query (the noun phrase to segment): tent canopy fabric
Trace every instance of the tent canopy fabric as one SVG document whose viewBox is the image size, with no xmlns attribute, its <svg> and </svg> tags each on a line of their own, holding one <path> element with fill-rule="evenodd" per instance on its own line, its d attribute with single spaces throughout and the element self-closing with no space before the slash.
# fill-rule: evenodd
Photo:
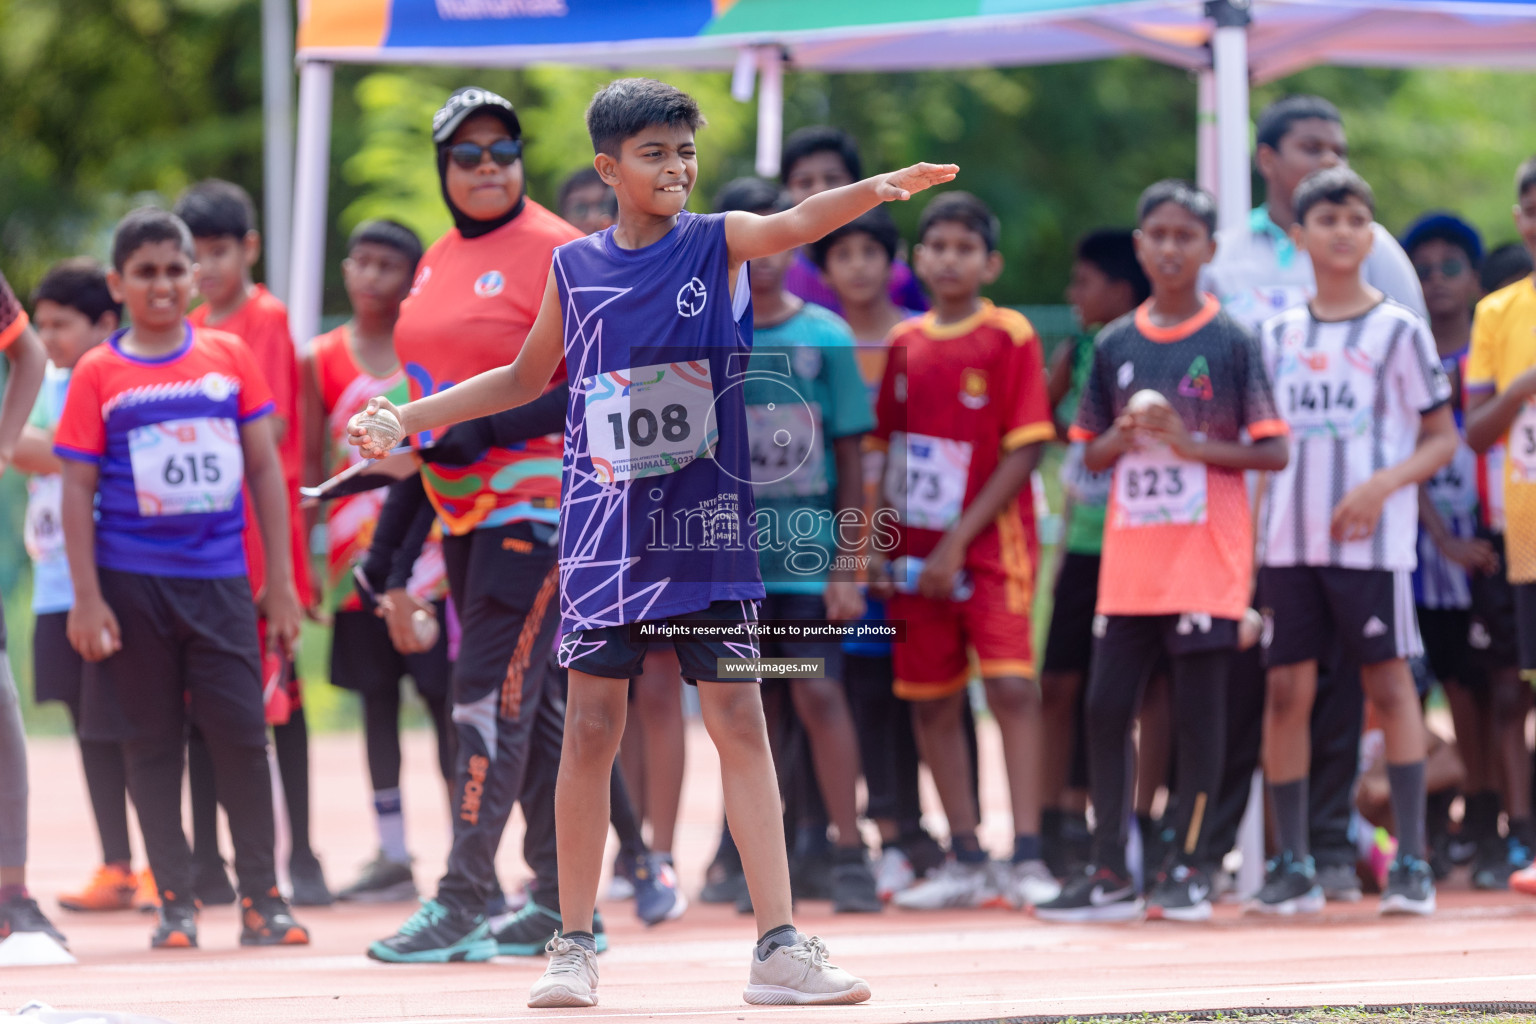
<svg viewBox="0 0 1536 1024">
<path fill-rule="evenodd" d="M 563 62 L 615 67 L 645 64 L 724 69 L 733 67 L 743 46 L 777 46 L 793 69 L 836 71 L 881 71 L 1055 63 L 1137 54 L 1191 69 L 1208 67 L 1212 26 L 1197 0 L 645 0 L 308 0 L 297 37 L 300 60 L 512 66 L 536 62 Z M 1536 0 L 1254 0 L 1249 62 L 1255 81 L 1269 80 L 1317 63 L 1389 66 L 1454 65 L 1536 68 Z"/>
</svg>

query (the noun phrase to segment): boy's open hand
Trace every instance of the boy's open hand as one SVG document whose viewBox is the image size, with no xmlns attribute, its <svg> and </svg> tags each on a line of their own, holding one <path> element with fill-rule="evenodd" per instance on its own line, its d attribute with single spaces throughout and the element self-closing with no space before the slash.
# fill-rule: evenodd
<svg viewBox="0 0 1536 1024">
<path fill-rule="evenodd" d="M 120 650 L 122 645 L 120 627 L 115 615 L 103 599 L 97 596 L 84 599 L 78 598 L 68 614 L 66 622 L 66 635 L 71 645 L 86 662 L 100 662 Z"/>
<path fill-rule="evenodd" d="M 1379 522 L 1384 502 L 1390 493 L 1378 481 L 1376 477 L 1372 477 L 1348 492 L 1334 508 L 1331 519 L 1331 536 L 1335 541 L 1342 542 L 1362 540 L 1370 537 Z"/>
<path fill-rule="evenodd" d="M 877 194 L 884 201 L 907 200 L 914 194 L 939 184 L 953 180 L 958 173 L 958 165 L 946 164 L 917 163 L 906 168 L 888 173 L 882 176 L 877 186 Z"/>
<path fill-rule="evenodd" d="M 296 593 L 291 584 L 286 587 L 266 588 L 257 601 L 259 614 L 266 620 L 266 634 L 267 646 L 289 660 L 293 659 L 300 632 L 303 615 Z"/>
<path fill-rule="evenodd" d="M 363 455 L 371 459 L 382 459 L 401 441 L 404 435 L 400 410 L 383 395 L 370 399 L 363 411 L 355 415 L 348 421 L 347 438 L 349 444 L 360 448 Z"/>
</svg>

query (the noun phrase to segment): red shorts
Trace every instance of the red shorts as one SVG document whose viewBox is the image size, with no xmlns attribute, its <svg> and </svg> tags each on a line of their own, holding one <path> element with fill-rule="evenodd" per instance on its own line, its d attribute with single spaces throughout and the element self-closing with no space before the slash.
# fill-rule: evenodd
<svg viewBox="0 0 1536 1024">
<path fill-rule="evenodd" d="M 973 571 L 975 591 L 967 601 L 934 600 L 913 594 L 897 594 L 891 600 L 889 617 L 906 622 L 906 641 L 894 645 L 895 695 L 910 700 L 933 700 L 958 692 L 967 685 L 971 672 L 968 649 L 974 651 L 981 678 L 1033 677 L 1031 626 L 1028 610 L 1030 597 L 1017 581 L 998 571 Z"/>
</svg>

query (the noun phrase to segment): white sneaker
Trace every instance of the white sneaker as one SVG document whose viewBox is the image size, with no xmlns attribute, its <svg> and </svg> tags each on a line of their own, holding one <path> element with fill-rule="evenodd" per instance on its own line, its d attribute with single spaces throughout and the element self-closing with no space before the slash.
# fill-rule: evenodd
<svg viewBox="0 0 1536 1024">
<path fill-rule="evenodd" d="M 892 902 L 898 907 L 911 910 L 933 910 L 951 908 L 971 908 L 999 905 L 1007 900 L 998 886 L 994 868 L 990 861 L 981 863 L 964 863 L 950 859 L 934 870 L 923 880 L 894 896 Z"/>
<path fill-rule="evenodd" d="M 1023 909 L 1053 900 L 1061 893 L 1061 886 L 1041 859 L 1023 862 L 1001 864 L 996 867 L 1002 894 L 1015 909 Z"/>
<path fill-rule="evenodd" d="M 551 959 L 543 975 L 533 985 L 527 1005 L 533 1008 L 566 1007 L 588 1007 L 597 1005 L 598 973 L 595 954 L 573 941 L 557 936 L 544 947 Z"/>
<path fill-rule="evenodd" d="M 776 947 L 766 960 L 760 960 L 754 951 L 748 984 L 744 992 L 744 1001 L 752 1004 L 779 1005 L 834 1004 L 858 1003 L 870 999 L 871 991 L 868 984 L 845 970 L 830 963 L 828 951 L 819 938 L 797 933 L 798 940 L 794 945 Z"/>
<path fill-rule="evenodd" d="M 889 903 L 896 894 L 913 886 L 917 880 L 915 872 L 909 859 L 900 849 L 892 847 L 883 850 L 875 867 L 877 894 L 882 901 Z"/>
</svg>

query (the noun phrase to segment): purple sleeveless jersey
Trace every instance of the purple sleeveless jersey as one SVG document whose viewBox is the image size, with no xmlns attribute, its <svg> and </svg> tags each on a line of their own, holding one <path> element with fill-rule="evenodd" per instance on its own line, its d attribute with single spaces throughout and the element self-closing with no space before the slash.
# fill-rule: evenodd
<svg viewBox="0 0 1536 1024">
<path fill-rule="evenodd" d="M 761 599 L 764 594 L 749 526 L 753 511 L 750 456 L 741 381 L 751 349 L 752 316 L 745 266 L 732 301 L 723 215 L 683 214 L 670 234 L 642 250 L 623 250 L 612 241 L 612 228 L 556 248 L 554 266 L 562 309 L 570 398 L 567 410 L 560 523 L 561 633 L 663 618 L 706 608 L 716 600 Z"/>
</svg>

